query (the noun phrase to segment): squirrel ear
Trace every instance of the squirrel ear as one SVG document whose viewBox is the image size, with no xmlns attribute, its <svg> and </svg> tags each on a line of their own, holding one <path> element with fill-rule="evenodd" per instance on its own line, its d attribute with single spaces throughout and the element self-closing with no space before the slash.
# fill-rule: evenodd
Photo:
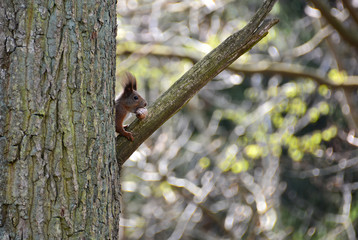
<svg viewBox="0 0 358 240">
<path fill-rule="evenodd" d="M 132 83 L 134 76 L 128 72 L 125 72 L 125 73 L 121 82 L 121 86 L 122 85 L 124 89 L 124 93 L 129 93 L 129 94 L 133 92 L 133 85 Z"/>
<path fill-rule="evenodd" d="M 132 86 L 135 91 L 137 90 L 137 85 L 135 76 L 134 78 L 133 76 L 134 80 L 132 83 Z"/>
<path fill-rule="evenodd" d="M 124 91 L 122 91 L 126 94 L 130 95 L 133 91 L 132 86 L 130 85 L 125 85 L 124 87 Z"/>
<path fill-rule="evenodd" d="M 130 73 L 128 72 L 126 72 L 123 79 L 122 84 L 124 88 L 124 91 L 128 92 L 132 92 L 133 90 L 137 90 L 136 78 Z"/>
</svg>

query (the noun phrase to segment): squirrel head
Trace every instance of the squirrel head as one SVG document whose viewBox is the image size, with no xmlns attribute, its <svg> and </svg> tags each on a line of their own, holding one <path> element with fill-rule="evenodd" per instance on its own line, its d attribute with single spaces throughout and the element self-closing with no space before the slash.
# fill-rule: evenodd
<svg viewBox="0 0 358 240">
<path fill-rule="evenodd" d="M 122 94 L 120 97 L 121 101 L 126 109 L 127 111 L 135 113 L 138 108 L 142 108 L 146 107 L 147 103 L 144 98 L 142 98 L 136 90 L 137 90 L 137 84 L 136 79 L 131 73 L 127 72 L 126 72 L 124 76 L 122 81 L 122 85 L 124 89 Z"/>
</svg>

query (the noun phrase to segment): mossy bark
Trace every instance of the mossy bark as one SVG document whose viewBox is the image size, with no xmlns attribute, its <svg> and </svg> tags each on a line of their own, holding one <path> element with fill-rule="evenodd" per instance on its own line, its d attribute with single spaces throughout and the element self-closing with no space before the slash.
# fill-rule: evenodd
<svg viewBox="0 0 358 240">
<path fill-rule="evenodd" d="M 116 0 L 103 1 L 37 0 L 30 1 L 20 0 L 0 1 L 0 239 L 116 239 L 118 234 L 120 205 L 119 166 L 116 161 L 115 148 L 115 134 L 113 114 L 115 70 Z"/>
</svg>

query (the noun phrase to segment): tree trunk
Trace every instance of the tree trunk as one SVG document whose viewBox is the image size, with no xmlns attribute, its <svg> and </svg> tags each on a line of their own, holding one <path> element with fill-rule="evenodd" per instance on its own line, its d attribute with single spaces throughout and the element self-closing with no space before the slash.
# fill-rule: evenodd
<svg viewBox="0 0 358 240">
<path fill-rule="evenodd" d="M 115 134 L 113 114 L 115 71 L 116 0 L 105 1 L 35 0 L 31 1 L 19 0 L 0 0 L 0 7 L 0 239 L 116 239 L 118 235 L 120 204 L 119 167 L 115 158 Z"/>
</svg>

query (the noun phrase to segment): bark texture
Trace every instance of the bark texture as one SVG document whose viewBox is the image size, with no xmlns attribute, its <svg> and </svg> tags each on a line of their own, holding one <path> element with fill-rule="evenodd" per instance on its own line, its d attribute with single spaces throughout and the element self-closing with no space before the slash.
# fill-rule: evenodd
<svg viewBox="0 0 358 240">
<path fill-rule="evenodd" d="M 0 239 L 117 239 L 120 207 L 119 202 L 119 167 L 115 158 L 115 135 L 113 114 L 115 70 L 116 0 L 103 1 L 41 0 L 1 0 L 0 5 Z"/>
</svg>

